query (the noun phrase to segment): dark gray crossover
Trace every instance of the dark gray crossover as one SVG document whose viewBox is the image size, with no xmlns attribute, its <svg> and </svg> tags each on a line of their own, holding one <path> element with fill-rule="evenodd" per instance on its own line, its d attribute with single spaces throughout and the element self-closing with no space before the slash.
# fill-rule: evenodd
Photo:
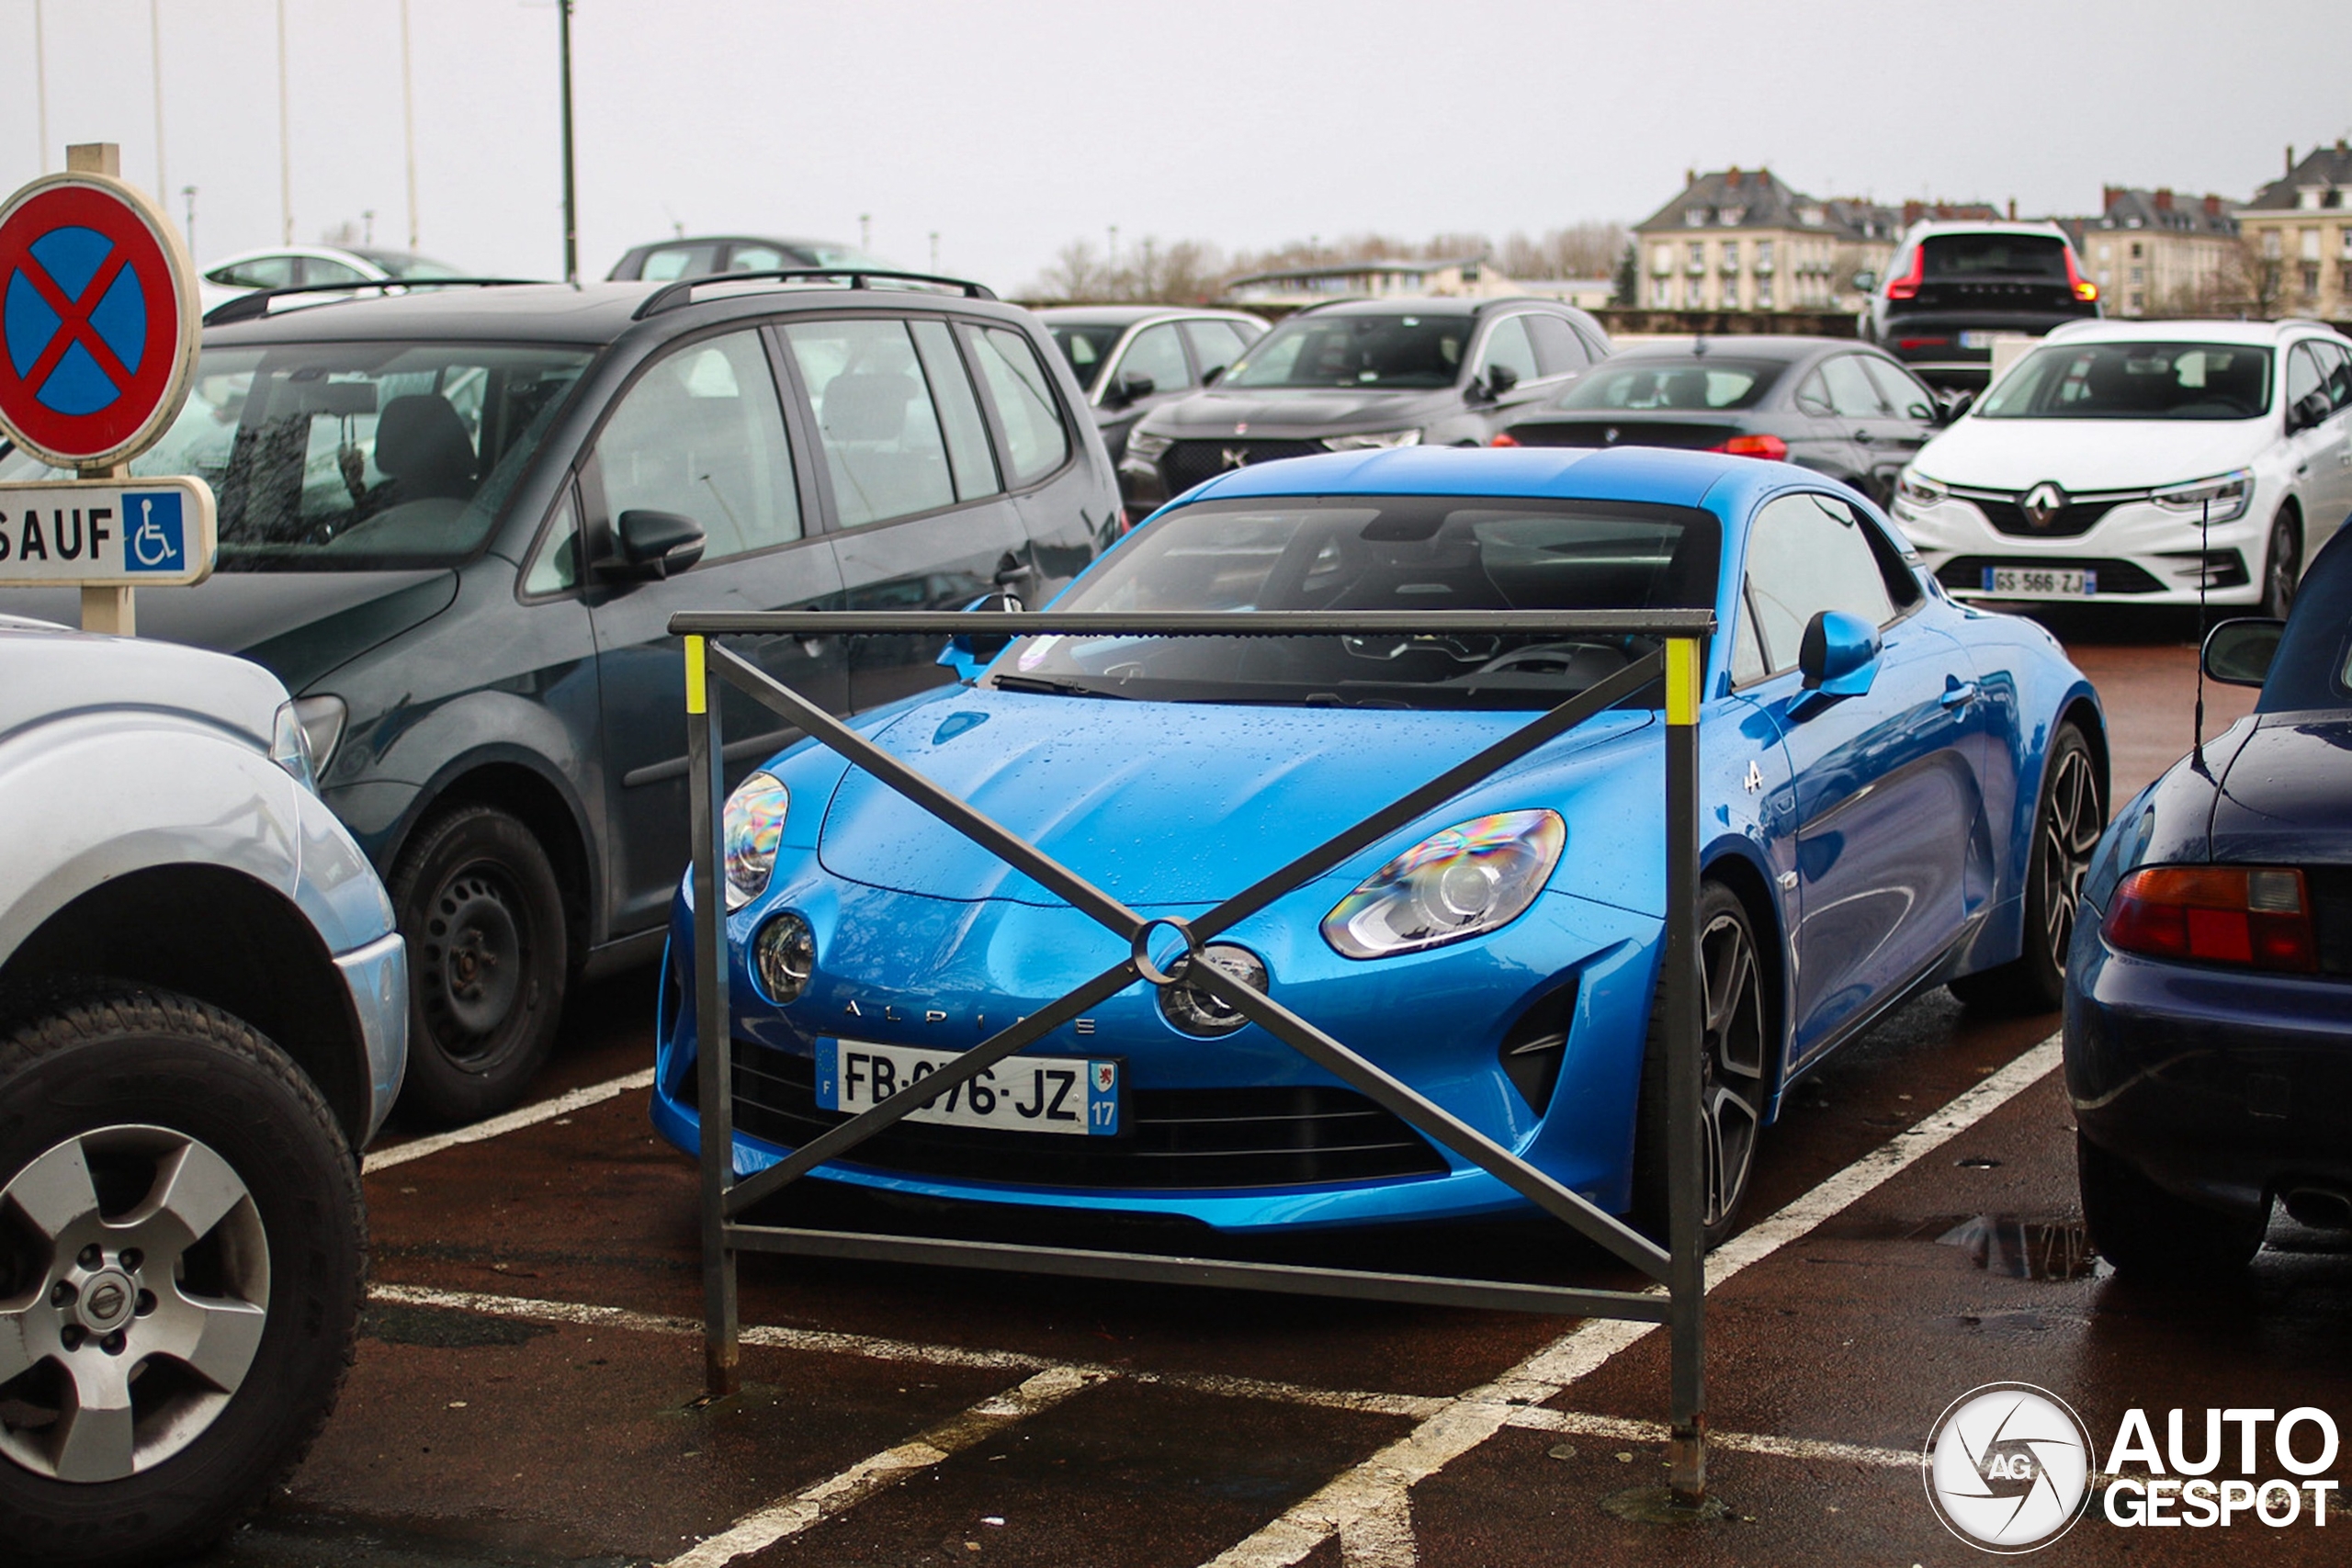
<svg viewBox="0 0 2352 1568">
<path fill-rule="evenodd" d="M 136 471 L 203 475 L 220 499 L 220 569 L 206 584 L 141 597 L 141 633 L 246 655 L 272 669 L 294 694 L 329 803 L 384 874 L 409 943 L 413 998 L 407 1101 L 441 1120 L 474 1118 L 514 1102 L 549 1048 L 561 999 L 575 976 L 658 952 L 668 897 L 688 856 L 683 659 L 667 620 L 677 609 L 953 608 L 1007 592 L 1039 603 L 1089 562 L 1117 524 L 1115 479 L 1064 362 L 1035 318 L 977 288 L 861 275 L 456 289 L 377 299 L 248 297 L 208 333 L 186 411 Z M 868 709 L 946 681 L 936 647 L 905 639 L 775 639 L 755 647 L 767 671 L 838 712 Z M 794 738 L 750 705 L 729 716 L 730 773 Z M 6 612 L 71 620 L 71 591 L 0 593 Z M 0 457 L 0 479 L 33 479 L 46 470 L 22 453 Z"/>
<path fill-rule="evenodd" d="M 1260 462 L 1325 452 L 1415 446 L 1479 446 L 1612 352 L 1608 334 L 1590 315 L 1571 308 L 1534 299 L 1430 298 L 1341 302 L 1303 310 L 1261 337 L 1208 389 L 1151 412 L 1130 432 L 1119 475 L 1130 506 L 1140 514 L 1216 474 Z"/>
<path fill-rule="evenodd" d="M 1494 439 L 1497 446 L 1595 447 L 1637 446 L 1709 450 L 1789 462 L 1837 478 L 1888 506 L 1903 468 L 1961 406 L 1956 396 L 1935 394 L 1887 353 L 1844 339 L 1776 335 L 1643 344 L 1618 353 L 1607 365 L 1577 379 L 1552 403 L 1520 419 Z"/>
</svg>

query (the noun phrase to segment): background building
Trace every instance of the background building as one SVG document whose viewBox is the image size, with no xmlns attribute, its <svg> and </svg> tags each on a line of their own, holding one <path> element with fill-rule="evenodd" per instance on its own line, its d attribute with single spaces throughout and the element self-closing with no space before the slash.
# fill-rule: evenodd
<svg viewBox="0 0 2352 1568">
<path fill-rule="evenodd" d="M 1525 293 L 1527 288 L 1499 273 L 1481 254 L 1443 259 L 1419 260 L 1368 259 L 1283 268 L 1242 275 L 1226 282 L 1224 298 L 1234 304 L 1300 307 L 1335 299 L 1409 296 L 1492 297 Z"/>
<path fill-rule="evenodd" d="M 2235 210 L 2248 254 L 2252 303 L 2259 314 L 2299 314 L 2337 321 L 2352 319 L 2352 148 L 2341 139 L 2331 147 L 2315 147 L 2299 162 L 2288 148 L 2286 175 L 2262 187 L 2252 201 Z"/>
<path fill-rule="evenodd" d="M 1999 218 L 1990 205 L 1911 202 L 1898 208 L 1856 198 L 1816 198 L 1790 187 L 1768 170 L 1732 169 L 1688 175 L 1683 192 L 1634 228 L 1639 253 L 1637 305 L 1649 309 L 1778 311 L 1860 310 L 1865 290 L 1856 278 L 1882 270 L 1905 228 L 1924 219 Z"/>
<path fill-rule="evenodd" d="M 2222 196 L 2177 197 L 2171 189 L 2104 188 L 2099 216 L 2057 220 L 2070 236 L 2087 273 L 2099 287 L 2105 313 L 2119 317 L 2208 315 L 2239 306 L 2245 285 L 2239 266 L 2239 222 Z"/>
</svg>

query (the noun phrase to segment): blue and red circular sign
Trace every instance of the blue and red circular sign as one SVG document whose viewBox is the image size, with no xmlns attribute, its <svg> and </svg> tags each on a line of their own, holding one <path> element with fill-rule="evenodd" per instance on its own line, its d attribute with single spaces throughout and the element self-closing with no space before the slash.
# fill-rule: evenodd
<svg viewBox="0 0 2352 1568">
<path fill-rule="evenodd" d="M 21 446 L 58 467 L 97 467 L 128 458 L 158 440 L 184 402 L 201 326 L 189 266 L 169 222 L 135 189 L 106 175 L 68 174 L 45 176 L 23 187 L 0 209 L 0 423 Z"/>
</svg>

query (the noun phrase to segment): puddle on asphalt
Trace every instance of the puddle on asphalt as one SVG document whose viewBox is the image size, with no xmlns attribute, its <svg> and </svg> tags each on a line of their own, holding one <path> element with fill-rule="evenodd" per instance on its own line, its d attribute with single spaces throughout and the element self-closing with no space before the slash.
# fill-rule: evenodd
<svg viewBox="0 0 2352 1568">
<path fill-rule="evenodd" d="M 2042 1280 L 2072 1280 L 2092 1276 L 2101 1266 L 2082 1221 L 2036 1222 L 2014 1216 L 1981 1214 L 1958 1221 L 1934 1237 L 1939 1244 L 1963 1248 L 1982 1269 L 2012 1278 Z"/>
</svg>

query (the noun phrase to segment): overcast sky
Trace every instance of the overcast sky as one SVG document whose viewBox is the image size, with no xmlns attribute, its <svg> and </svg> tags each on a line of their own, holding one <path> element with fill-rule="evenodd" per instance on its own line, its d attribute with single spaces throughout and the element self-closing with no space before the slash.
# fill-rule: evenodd
<svg viewBox="0 0 2352 1568">
<path fill-rule="evenodd" d="M 2095 210 L 2102 181 L 2245 196 L 2282 169 L 2282 150 L 2352 133 L 2352 5 L 2317 0 L 1857 4 L 1512 1 L 1001 0 L 578 0 L 574 33 L 582 269 L 599 276 L 627 246 L 673 231 L 743 230 L 854 241 L 868 212 L 876 251 L 921 268 L 937 231 L 942 266 L 1010 288 L 1032 279 L 1069 239 L 1204 238 L 1230 250 L 1372 230 L 1418 239 L 1439 231 L 1539 232 L 1588 219 L 1637 220 L 1676 193 L 1686 167 L 1766 166 L 1813 194 L 2010 199 L 2028 214 Z M 561 265 L 554 0 L 411 0 L 419 243 L 425 252 L 486 273 L 556 276 Z M 277 242 L 281 230 L 276 0 L 160 0 L 165 175 L 175 217 L 195 185 L 198 260 Z M 294 233 L 306 243 L 372 209 L 379 243 L 407 238 L 399 0 L 286 0 Z M 49 168 L 70 141 L 119 141 L 128 177 L 153 187 L 158 161 L 149 0 L 45 0 Z M 0 189 L 40 168 L 33 0 L 0 0 Z"/>
</svg>

